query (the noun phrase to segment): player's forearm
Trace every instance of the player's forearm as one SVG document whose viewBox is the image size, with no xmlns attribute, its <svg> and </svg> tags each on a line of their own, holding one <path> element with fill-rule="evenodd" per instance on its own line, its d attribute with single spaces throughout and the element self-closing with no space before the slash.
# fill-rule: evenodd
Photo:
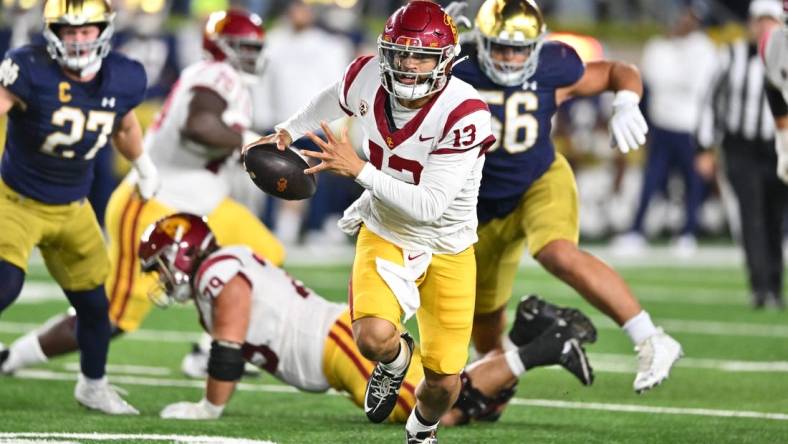
<svg viewBox="0 0 788 444">
<path fill-rule="evenodd" d="M 6 115 L 14 105 L 16 102 L 16 97 L 4 87 L 0 86 L 0 116 Z"/>
<path fill-rule="evenodd" d="M 120 127 L 113 136 L 113 144 L 116 149 L 123 157 L 131 162 L 135 161 L 143 154 L 142 141 L 142 129 L 132 109 L 122 120 Z"/>
<path fill-rule="evenodd" d="M 634 65 L 618 61 L 611 62 L 609 77 L 609 84 L 607 89 L 610 91 L 619 91 L 626 90 L 635 92 L 642 97 L 643 91 L 643 85 L 639 70 Z"/>
<path fill-rule="evenodd" d="M 477 149 L 470 152 L 451 156 L 455 162 L 449 161 L 448 156 L 440 161 L 441 165 L 433 165 L 422 172 L 420 183 L 416 185 L 399 180 L 380 171 L 368 163 L 364 167 L 356 179 L 357 183 L 370 190 L 374 196 L 414 221 L 421 223 L 429 223 L 440 218 L 460 191 L 478 156 Z"/>
<path fill-rule="evenodd" d="M 285 129 L 294 141 L 302 137 L 308 132 L 319 130 L 321 121 L 331 122 L 344 116 L 344 112 L 339 104 L 338 85 L 334 84 L 325 89 L 315 97 L 310 103 L 284 122 L 276 126 L 276 130 Z"/>
<path fill-rule="evenodd" d="M 225 124 L 221 119 L 214 115 L 209 113 L 200 113 L 198 114 L 189 116 L 185 126 L 181 133 L 183 137 L 199 144 L 211 147 L 220 150 L 231 151 L 243 145 L 243 138 L 241 133 L 234 130 Z"/>
</svg>

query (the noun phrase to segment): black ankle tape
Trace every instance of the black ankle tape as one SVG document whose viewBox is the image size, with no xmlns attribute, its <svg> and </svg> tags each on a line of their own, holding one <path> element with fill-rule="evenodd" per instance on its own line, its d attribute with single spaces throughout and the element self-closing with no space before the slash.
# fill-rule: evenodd
<svg viewBox="0 0 788 444">
<path fill-rule="evenodd" d="M 439 420 L 437 421 L 432 422 L 425 419 L 423 417 L 419 412 L 417 407 L 413 409 L 417 420 L 423 425 L 429 427 L 434 426 L 438 424 Z"/>
</svg>

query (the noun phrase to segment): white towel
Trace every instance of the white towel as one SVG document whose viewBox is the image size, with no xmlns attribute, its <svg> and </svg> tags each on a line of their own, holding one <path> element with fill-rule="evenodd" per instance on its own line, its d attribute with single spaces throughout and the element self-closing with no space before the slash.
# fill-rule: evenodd
<svg viewBox="0 0 788 444">
<path fill-rule="evenodd" d="M 411 318 L 419 308 L 420 304 L 420 294 L 415 281 L 426 272 L 429 265 L 431 263 L 432 253 L 423 251 L 413 250 L 403 250 L 403 266 L 378 257 L 376 260 L 377 271 L 392 291 L 397 299 L 404 313 L 403 323 Z"/>
</svg>

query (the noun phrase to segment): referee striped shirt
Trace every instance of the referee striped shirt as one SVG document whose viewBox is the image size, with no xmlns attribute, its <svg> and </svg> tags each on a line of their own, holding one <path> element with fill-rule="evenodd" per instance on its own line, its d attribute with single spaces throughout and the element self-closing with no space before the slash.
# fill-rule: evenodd
<svg viewBox="0 0 788 444">
<path fill-rule="evenodd" d="M 718 144 L 723 137 L 735 137 L 740 140 L 758 142 L 771 142 L 774 138 L 774 123 L 765 93 L 765 70 L 757 50 L 757 45 L 741 39 L 725 47 L 720 51 L 719 70 L 710 90 L 698 130 L 698 141 L 700 146 L 706 148 Z"/>
</svg>

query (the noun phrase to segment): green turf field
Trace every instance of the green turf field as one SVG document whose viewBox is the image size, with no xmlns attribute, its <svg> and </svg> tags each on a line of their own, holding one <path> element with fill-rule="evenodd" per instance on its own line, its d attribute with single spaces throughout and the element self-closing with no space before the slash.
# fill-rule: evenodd
<svg viewBox="0 0 788 444">
<path fill-rule="evenodd" d="M 625 268 L 621 270 L 657 323 L 663 325 L 682 342 L 686 355 L 665 384 L 642 396 L 631 391 L 636 356 L 626 336 L 571 291 L 537 268 L 529 267 L 522 272 L 516 286 L 516 294 L 535 292 L 561 305 L 576 305 L 591 315 L 599 330 L 599 341 L 589 348 L 597 379 L 593 387 L 583 388 L 572 376 L 559 369 L 538 369 L 523 376 L 516 398 L 499 423 L 440 430 L 441 442 L 486 443 L 678 443 L 769 443 L 788 442 L 788 312 L 754 312 L 746 306 L 744 274 L 735 268 Z M 109 372 L 112 381 L 129 392 L 127 399 L 143 413 L 138 417 L 115 418 L 84 410 L 76 404 L 72 395 L 77 364 L 72 356 L 0 381 L 0 442 L 233 442 L 229 438 L 286 443 L 402 443 L 402 425 L 369 425 L 362 412 L 341 396 L 297 393 L 268 376 L 246 379 L 220 421 L 202 422 L 165 421 L 158 419 L 158 411 L 169 402 L 200 399 L 202 382 L 183 379 L 178 370 L 182 356 L 189 350 L 189 341 L 197 336 L 196 312 L 190 306 L 155 311 L 140 332 L 112 343 Z M 65 298 L 38 302 L 21 301 L 6 311 L 0 321 L 0 341 L 8 343 L 31 326 L 66 308 Z M 292 267 L 288 270 L 317 292 L 333 300 L 344 300 L 349 266 L 326 267 Z M 41 267 L 32 267 L 30 285 L 38 294 L 56 293 Z"/>
</svg>

